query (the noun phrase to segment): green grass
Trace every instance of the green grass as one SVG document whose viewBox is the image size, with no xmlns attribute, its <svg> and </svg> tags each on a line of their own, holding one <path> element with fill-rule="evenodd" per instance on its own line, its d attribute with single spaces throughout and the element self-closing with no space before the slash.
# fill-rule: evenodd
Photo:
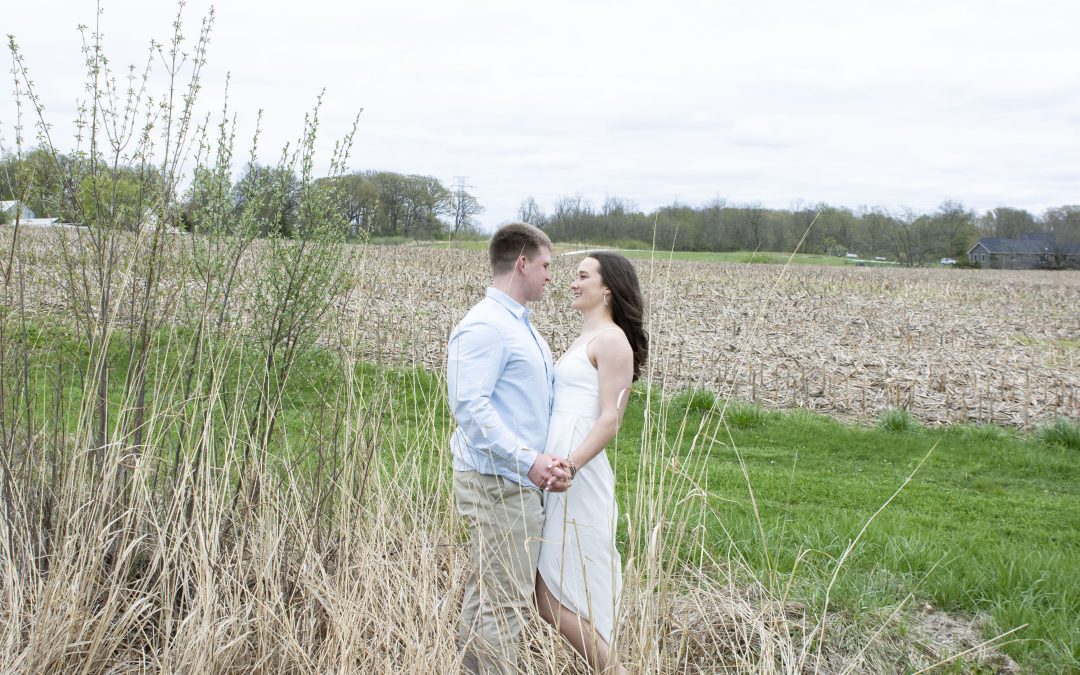
<svg viewBox="0 0 1080 675">
<path fill-rule="evenodd" d="M 758 252 L 742 251 L 720 252 L 684 251 L 652 251 L 648 243 L 635 240 L 618 240 L 606 244 L 554 243 L 556 253 L 562 252 L 594 249 L 599 250 L 610 248 L 618 250 L 627 257 L 637 259 L 655 258 L 659 260 L 669 260 L 703 262 L 772 264 L 783 265 L 788 263 L 801 265 L 854 266 L 852 261 L 842 257 L 814 254 L 798 254 L 793 257 L 788 253 L 778 252 Z M 402 237 L 388 237 L 372 238 L 369 243 L 387 245 L 418 244 L 426 247 L 486 251 L 488 244 L 486 236 L 470 235 L 463 238 L 417 241 Z"/>
<path fill-rule="evenodd" d="M 424 245 L 434 248 L 449 249 L 456 249 L 476 251 L 487 251 L 488 247 L 488 242 L 487 238 L 479 239 L 471 237 L 467 238 L 444 239 L 426 242 L 423 242 Z"/>
<path fill-rule="evenodd" d="M 702 262 L 774 264 L 784 265 L 790 260 L 793 265 L 806 265 L 850 266 L 854 264 L 845 258 L 815 254 L 796 254 L 793 258 L 789 253 L 775 252 L 754 252 L 744 251 L 722 252 L 664 251 L 634 250 L 623 250 L 623 254 L 631 258 L 655 258 L 661 260 L 672 260 Z"/>
<path fill-rule="evenodd" d="M 1080 452 L 1080 422 L 1059 418 L 1050 423 L 1042 425 L 1037 430 L 1038 437 L 1045 445 L 1056 446 Z"/>
<path fill-rule="evenodd" d="M 373 245 L 397 246 L 406 245 L 422 246 L 429 247 L 486 251 L 488 246 L 488 235 L 464 234 L 449 238 L 443 238 L 431 240 L 418 240 L 404 236 L 385 236 L 371 237 L 364 242 Z"/>
<path fill-rule="evenodd" d="M 641 391 L 632 397 L 622 430 L 612 451 L 623 512 L 631 511 L 639 478 L 669 473 L 671 467 L 697 484 L 671 479 L 672 500 L 688 523 L 703 523 L 704 549 L 717 559 L 738 556 L 767 587 L 820 608 L 837 559 L 871 516 L 934 449 L 912 481 L 875 520 L 842 568 L 831 594 L 831 607 L 854 618 L 897 603 L 913 592 L 916 602 L 961 615 L 990 617 L 987 637 L 1027 624 L 1004 649 L 1026 667 L 1037 672 L 1060 672 L 1080 668 L 1080 464 L 1074 444 L 1078 424 L 1063 420 L 1032 434 L 982 424 L 928 429 L 893 411 L 899 421 L 868 427 L 843 424 L 827 417 L 801 412 L 770 412 L 744 402 L 728 401 L 724 426 L 716 420 L 725 402 L 709 391 L 696 391 L 653 397 L 648 411 Z M 449 479 L 447 438 L 452 428 L 441 377 L 410 367 L 390 368 L 358 364 L 354 384 L 367 414 L 384 419 L 378 457 L 388 465 L 408 465 L 423 473 L 425 486 Z M 334 435 L 320 411 L 345 393 L 341 366 L 334 354 L 314 349 L 301 356 L 288 383 L 276 452 L 294 452 L 298 466 L 313 462 L 319 446 Z M 86 350 L 72 334 L 45 322 L 30 325 L 27 340 L 12 340 L 30 350 L 31 415 L 52 415 L 57 387 L 73 402 L 81 395 Z M 182 332 L 160 334 L 154 371 L 175 378 L 176 360 L 189 338 Z M 238 387 L 259 364 L 253 355 L 230 362 L 224 388 Z M 114 346 L 114 381 L 122 381 L 125 351 L 119 339 Z M 749 498 L 743 466 L 752 486 L 760 518 L 760 530 Z M 61 425 L 74 425 L 75 406 L 67 405 Z M 675 545 L 686 555 L 702 555 L 687 541 Z M 623 521 L 620 537 L 624 548 L 631 539 Z M 163 410 L 169 402 L 154 401 Z"/>
<path fill-rule="evenodd" d="M 1017 343 L 1026 346 L 1034 346 L 1055 347 L 1067 350 L 1080 348 L 1080 340 L 1064 338 L 1049 339 L 1047 338 L 1038 338 L 1020 334 L 1015 336 Z"/>
<path fill-rule="evenodd" d="M 682 470 L 700 476 L 708 496 L 699 506 L 714 551 L 741 556 L 758 575 L 776 589 L 791 585 L 794 599 L 820 604 L 838 557 L 877 509 L 892 495 L 930 450 L 934 450 L 911 482 L 875 520 L 841 570 L 831 600 L 839 610 L 855 612 L 889 606 L 914 593 L 916 601 L 965 616 L 990 616 L 987 637 L 1027 624 L 1004 649 L 1021 663 L 1040 673 L 1080 668 L 1080 468 L 1075 451 L 1042 442 L 1042 434 L 1026 434 L 985 425 L 929 429 L 902 422 L 902 434 L 883 425 L 872 427 L 846 425 L 827 417 L 801 412 L 760 412 L 760 425 L 728 424 L 731 436 L 721 429 L 710 448 L 680 443 Z M 638 450 L 645 414 L 643 396 L 635 396 L 620 435 L 616 474 L 619 485 L 633 485 L 645 465 Z M 676 438 L 680 427 L 698 429 L 704 409 L 680 404 L 677 396 L 666 420 L 658 408 L 649 412 L 668 440 Z M 761 538 L 740 465 L 740 456 L 749 476 L 765 536 Z M 797 556 L 809 552 L 795 568 Z"/>
<path fill-rule="evenodd" d="M 878 421 L 878 426 L 887 431 L 894 433 L 907 433 L 917 430 L 918 424 L 907 410 L 895 408 L 888 408 L 880 417 Z"/>
</svg>

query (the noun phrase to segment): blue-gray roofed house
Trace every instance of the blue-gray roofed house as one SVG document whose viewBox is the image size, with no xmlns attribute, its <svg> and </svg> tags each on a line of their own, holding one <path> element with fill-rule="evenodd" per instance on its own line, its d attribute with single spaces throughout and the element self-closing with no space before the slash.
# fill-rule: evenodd
<svg viewBox="0 0 1080 675">
<path fill-rule="evenodd" d="M 967 252 L 968 262 L 987 268 L 1004 269 L 1053 269 L 1080 268 L 1080 243 L 1058 242 L 1053 233 L 1034 233 L 1021 235 L 1017 238 L 982 238 Z"/>
</svg>

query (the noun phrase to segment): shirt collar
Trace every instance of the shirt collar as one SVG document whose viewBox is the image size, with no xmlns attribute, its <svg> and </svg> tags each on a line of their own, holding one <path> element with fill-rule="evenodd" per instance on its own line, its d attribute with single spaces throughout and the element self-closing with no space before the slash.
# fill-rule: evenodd
<svg viewBox="0 0 1080 675">
<path fill-rule="evenodd" d="M 486 297 L 493 299 L 512 313 L 515 317 L 519 319 L 523 318 L 528 319 L 531 311 L 526 307 L 515 300 L 505 293 L 494 287 L 488 287 L 486 293 Z"/>
</svg>

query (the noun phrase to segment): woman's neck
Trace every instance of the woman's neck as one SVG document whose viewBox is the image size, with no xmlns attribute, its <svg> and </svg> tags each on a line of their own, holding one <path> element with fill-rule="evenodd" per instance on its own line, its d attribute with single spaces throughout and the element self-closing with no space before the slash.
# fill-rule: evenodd
<svg viewBox="0 0 1080 675">
<path fill-rule="evenodd" d="M 606 308 L 600 307 L 585 313 L 583 311 L 582 320 L 582 334 L 585 334 L 604 329 L 614 323 L 610 311 Z"/>
</svg>

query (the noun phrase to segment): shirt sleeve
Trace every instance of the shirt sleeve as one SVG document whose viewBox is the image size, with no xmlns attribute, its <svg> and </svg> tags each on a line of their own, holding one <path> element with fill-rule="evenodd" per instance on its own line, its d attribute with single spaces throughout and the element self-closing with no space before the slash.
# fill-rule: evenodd
<svg viewBox="0 0 1080 675">
<path fill-rule="evenodd" d="M 499 474 L 514 479 L 521 485 L 535 487 L 527 475 L 539 453 L 535 449 L 527 448 L 499 415 L 492 403 L 492 394 L 508 360 L 509 354 L 497 329 L 489 325 L 477 323 L 459 328 L 451 337 L 448 347 L 447 368 L 448 399 L 450 410 L 473 450 L 489 456 Z"/>
</svg>

